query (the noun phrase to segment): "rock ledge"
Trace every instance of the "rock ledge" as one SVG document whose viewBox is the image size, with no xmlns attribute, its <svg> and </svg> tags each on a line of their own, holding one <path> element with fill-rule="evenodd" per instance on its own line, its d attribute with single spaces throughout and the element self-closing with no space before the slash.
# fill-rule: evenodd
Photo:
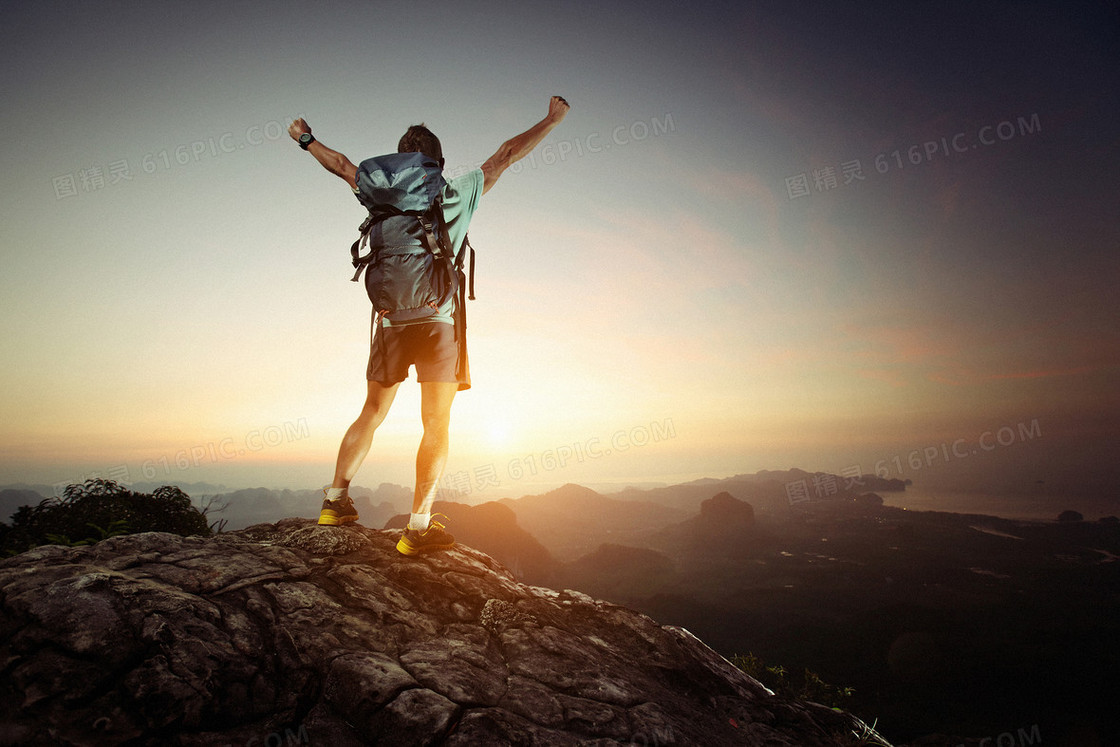
<svg viewBox="0 0 1120 747">
<path fill-rule="evenodd" d="M 359 527 L 320 528 L 309 520 L 288 519 L 208 539 L 153 533 L 123 536 L 83 548 L 42 547 L 0 562 L 0 695 L 0 744 L 193 745 L 263 744 L 279 735 L 313 745 L 415 744 L 680 745 L 705 744 L 836 745 L 872 732 L 854 717 L 809 703 L 779 699 L 683 629 L 663 626 L 636 612 L 579 594 L 526 586 L 488 556 L 466 547 L 409 560 L 395 552 L 396 533 Z"/>
</svg>

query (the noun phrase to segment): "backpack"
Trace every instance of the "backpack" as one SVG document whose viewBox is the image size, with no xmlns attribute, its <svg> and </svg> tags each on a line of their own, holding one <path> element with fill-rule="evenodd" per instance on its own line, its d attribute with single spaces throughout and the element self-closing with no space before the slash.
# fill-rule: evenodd
<svg viewBox="0 0 1120 747">
<path fill-rule="evenodd" d="M 359 237 L 351 247 L 352 264 L 357 269 L 352 279 L 355 283 L 364 271 L 366 290 L 378 320 L 384 316 L 391 322 L 417 321 L 432 316 L 456 294 L 460 294 L 455 324 L 460 327 L 459 317 L 465 317 L 462 300 L 464 251 L 455 257 L 444 222 L 440 196 L 445 183 L 438 161 L 420 153 L 394 153 L 365 160 L 359 165 L 357 173 L 357 199 L 370 212 L 359 228 Z M 471 249 L 471 296 L 473 300 L 474 250 L 466 240 L 463 247 Z"/>
</svg>

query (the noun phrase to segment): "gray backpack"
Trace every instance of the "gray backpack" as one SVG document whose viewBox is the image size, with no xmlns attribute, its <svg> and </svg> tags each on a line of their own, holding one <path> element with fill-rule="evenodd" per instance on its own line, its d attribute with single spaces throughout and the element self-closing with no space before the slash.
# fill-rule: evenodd
<svg viewBox="0 0 1120 747">
<path fill-rule="evenodd" d="M 353 280 L 357 281 L 364 269 L 366 290 L 377 314 L 395 322 L 415 321 L 432 316 L 462 288 L 463 252 L 456 258 L 448 240 L 440 199 L 445 182 L 438 162 L 422 153 L 396 153 L 364 160 L 357 173 L 358 199 L 370 213 L 359 228 L 360 235 L 351 248 L 352 263 L 356 270 Z"/>
</svg>

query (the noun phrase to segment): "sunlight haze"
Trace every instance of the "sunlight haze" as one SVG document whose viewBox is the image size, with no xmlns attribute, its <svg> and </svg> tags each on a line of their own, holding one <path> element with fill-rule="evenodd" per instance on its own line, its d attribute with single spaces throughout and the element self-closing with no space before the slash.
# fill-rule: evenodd
<svg viewBox="0 0 1120 747">
<path fill-rule="evenodd" d="M 1116 491 L 1120 414 L 1116 153 L 1120 136 L 1115 15 L 1101 7 L 984 3 L 925 13 L 888 4 L 528 4 L 512 18 L 501 3 L 421 3 L 423 23 L 402 23 L 399 10 L 371 3 L 43 3 L 5 3 L 3 106 L 0 308 L 4 365 L 0 377 L 0 483 L 65 484 L 96 474 L 118 480 L 302 488 L 328 484 L 340 439 L 364 401 L 371 307 L 350 266 L 348 249 L 365 214 L 347 187 L 291 142 L 286 124 L 304 116 L 318 139 L 354 161 L 392 151 L 406 126 L 423 121 L 442 138 L 449 177 L 478 166 L 504 141 L 541 119 L 554 93 L 571 101 L 571 113 L 532 156 L 514 166 L 482 200 L 469 234 L 478 254 L 476 299 L 467 306 L 473 390 L 458 395 L 453 410 L 447 486 L 471 497 L 529 494 L 541 485 L 665 483 L 773 469 L 858 470 L 964 490 Z M 410 375 L 354 484 L 411 483 L 419 424 L 419 388 Z"/>
</svg>

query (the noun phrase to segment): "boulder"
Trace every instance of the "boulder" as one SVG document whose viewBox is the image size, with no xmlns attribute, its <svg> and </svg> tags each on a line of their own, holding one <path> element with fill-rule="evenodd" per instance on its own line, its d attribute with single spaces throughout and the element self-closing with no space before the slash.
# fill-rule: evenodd
<svg viewBox="0 0 1120 747">
<path fill-rule="evenodd" d="M 464 745 L 705 744 L 832 745 L 855 734 L 884 745 L 861 721 L 819 705 L 777 697 L 681 628 L 663 626 L 639 613 L 580 594 L 520 584 L 501 564 L 467 546 L 410 559 L 395 552 L 396 532 L 359 527 L 320 527 L 307 519 L 288 519 L 206 539 L 153 532 L 112 538 L 89 547 L 43 546 L 0 562 L 0 745 L 140 745 L 323 744 Z"/>
</svg>

